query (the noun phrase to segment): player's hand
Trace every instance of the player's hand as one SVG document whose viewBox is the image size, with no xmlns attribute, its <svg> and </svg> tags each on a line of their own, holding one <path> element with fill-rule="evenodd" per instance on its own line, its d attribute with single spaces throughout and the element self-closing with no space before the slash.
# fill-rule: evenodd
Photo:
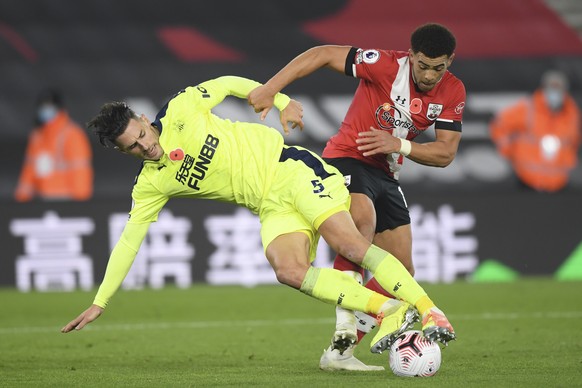
<svg viewBox="0 0 582 388">
<path fill-rule="evenodd" d="M 256 113 L 260 113 L 260 119 L 264 120 L 274 104 L 274 97 L 276 93 L 269 86 L 265 85 L 261 85 L 250 92 L 247 97 L 248 104 L 253 107 Z"/>
<path fill-rule="evenodd" d="M 285 109 L 280 113 L 280 120 L 284 130 L 285 134 L 289 134 L 288 122 L 292 122 L 292 130 L 298 126 L 299 126 L 300 130 L 303 130 L 304 124 L 302 119 L 303 115 L 303 111 L 302 104 L 295 100 L 291 99 L 289 103 Z"/>
<path fill-rule="evenodd" d="M 61 329 L 61 333 L 67 333 L 73 330 L 80 330 L 88 324 L 98 318 L 102 313 L 104 309 L 96 305 L 92 305 L 77 317 Z"/>
<path fill-rule="evenodd" d="M 357 147 L 359 151 L 363 151 L 363 156 L 370 156 L 378 154 L 388 154 L 400 151 L 400 140 L 387 131 L 381 130 L 371 127 L 369 132 L 360 132 L 355 142 L 360 145 Z"/>
</svg>

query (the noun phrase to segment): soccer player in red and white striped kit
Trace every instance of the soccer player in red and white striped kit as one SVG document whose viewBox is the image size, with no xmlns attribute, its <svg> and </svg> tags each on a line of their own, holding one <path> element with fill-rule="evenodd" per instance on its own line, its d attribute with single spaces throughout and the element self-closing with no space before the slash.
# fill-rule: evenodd
<svg viewBox="0 0 582 388">
<path fill-rule="evenodd" d="M 399 172 L 405 158 L 427 166 L 446 167 L 454 160 L 461 137 L 462 118 L 466 95 L 464 84 L 448 70 L 455 56 L 456 39 L 449 29 L 439 24 L 431 23 L 420 26 L 411 34 L 410 49 L 406 51 L 387 50 L 328 45 L 314 47 L 297 56 L 267 82 L 250 93 L 247 99 L 263 120 L 273 105 L 273 96 L 294 81 L 325 67 L 360 80 L 350 106 L 337 134 L 330 138 L 323 152 L 324 159 L 340 170 L 345 177 L 351 198 L 350 212 L 360 232 L 371 241 L 396 256 L 413 276 L 411 224 L 406 201 L 398 180 Z M 363 371 L 380 370 L 384 367 L 364 364 L 353 355 L 357 342 L 376 325 L 376 318 L 336 307 L 336 329 L 330 346 L 325 350 L 320 362 L 320 368 L 326 370 L 350 370 Z M 338 254 L 334 262 L 334 268 L 345 271 L 362 283 L 364 273 L 362 269 Z M 454 332 L 445 315 L 433 314 L 423 316 L 423 326 L 436 322 Z M 418 144 L 412 140 L 434 124 L 435 140 Z M 392 290 L 385 290 L 372 278 L 367 282 L 366 287 L 386 295 Z M 447 333 L 424 333 L 428 336 L 446 343 Z M 382 317 L 395 320 L 395 325 L 404 324 L 404 317 Z"/>
</svg>

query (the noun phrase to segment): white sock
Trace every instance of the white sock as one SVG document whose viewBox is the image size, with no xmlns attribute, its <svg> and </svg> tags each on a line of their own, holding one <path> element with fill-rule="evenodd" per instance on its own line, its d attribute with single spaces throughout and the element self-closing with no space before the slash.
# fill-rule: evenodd
<svg viewBox="0 0 582 388">
<path fill-rule="evenodd" d="M 347 330 L 351 331 L 356 332 L 356 317 L 354 311 L 345 309 L 338 306 L 336 308 L 336 331 L 340 331 Z M 364 283 L 362 277 L 359 272 L 351 271 L 342 271 L 345 273 L 354 278 L 360 284 Z"/>
<path fill-rule="evenodd" d="M 374 317 L 365 313 L 357 311 L 355 313 L 357 328 L 360 332 L 368 333 L 374 329 L 377 325 L 377 319 Z M 381 310 L 387 316 L 394 312 L 402 305 L 401 301 L 394 299 L 390 299 L 382 305 Z"/>
<path fill-rule="evenodd" d="M 357 329 L 358 330 L 365 333 L 369 333 L 377 326 L 377 322 L 376 318 L 367 314 L 362 312 L 356 311 L 355 314 L 356 319 Z"/>
</svg>

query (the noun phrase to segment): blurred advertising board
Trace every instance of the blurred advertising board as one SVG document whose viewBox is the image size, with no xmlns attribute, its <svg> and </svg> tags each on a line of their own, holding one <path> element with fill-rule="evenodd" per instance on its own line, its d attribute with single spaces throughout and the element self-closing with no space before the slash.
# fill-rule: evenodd
<svg viewBox="0 0 582 388">
<path fill-rule="evenodd" d="M 517 192 L 513 194 L 443 193 L 407 197 L 412 220 L 414 260 L 417 280 L 434 283 L 468 279 L 482 261 L 494 259 L 523 275 L 552 275 L 582 240 L 582 208 L 577 194 L 559 194 L 547 195 L 530 192 Z M 1 203 L 0 239 L 2 247 L 0 259 L 0 287 L 15 287 L 24 292 L 33 290 L 42 291 L 88 289 L 98 286 L 103 276 L 109 255 L 126 222 L 128 205 L 115 200 L 100 200 L 83 203 L 50 203 L 34 202 L 26 204 Z M 124 289 L 160 288 L 170 284 L 185 288 L 194 283 L 254 285 L 276 283 L 276 278 L 264 255 L 259 232 L 260 224 L 257 217 L 245 209 L 217 202 L 186 200 L 172 200 L 152 225 L 130 272 L 123 283 Z M 315 265 L 330 267 L 335 253 L 322 240 Z"/>
</svg>

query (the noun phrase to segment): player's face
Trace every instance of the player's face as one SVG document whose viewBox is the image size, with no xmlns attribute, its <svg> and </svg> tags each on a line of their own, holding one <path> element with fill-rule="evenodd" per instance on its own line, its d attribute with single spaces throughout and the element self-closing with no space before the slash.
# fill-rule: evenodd
<svg viewBox="0 0 582 388">
<path fill-rule="evenodd" d="M 143 115 L 138 119 L 131 119 L 126 129 L 116 140 L 116 144 L 120 151 L 144 160 L 158 160 L 163 156 L 164 151 L 159 143 L 159 133 L 156 128 L 152 126 L 148 119 Z"/>
<path fill-rule="evenodd" d="M 432 90 L 441 79 L 452 62 L 454 57 L 454 54 L 449 57 L 445 55 L 435 58 L 431 58 L 425 55 L 421 52 L 415 53 L 409 50 L 409 56 L 412 68 L 412 74 L 414 82 L 421 91 L 426 92 Z"/>
</svg>

